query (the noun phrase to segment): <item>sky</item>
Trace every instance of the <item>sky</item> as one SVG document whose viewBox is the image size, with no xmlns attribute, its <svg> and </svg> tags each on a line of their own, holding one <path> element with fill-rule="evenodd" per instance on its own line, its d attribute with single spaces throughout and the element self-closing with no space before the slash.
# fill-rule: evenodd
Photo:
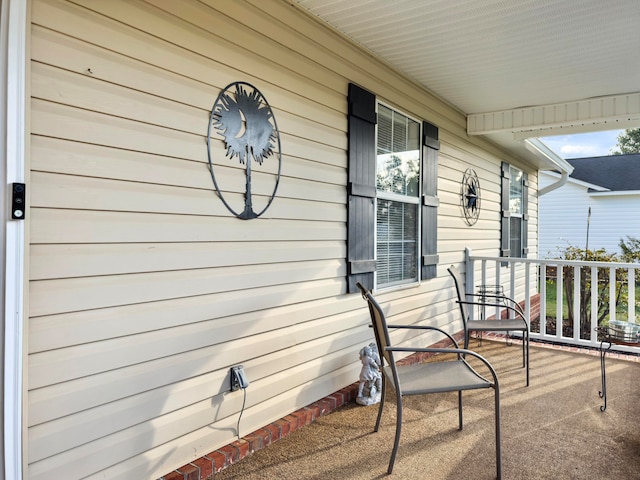
<svg viewBox="0 0 640 480">
<path fill-rule="evenodd" d="M 610 151 L 617 145 L 617 136 L 625 130 L 612 130 L 584 134 L 566 135 L 540 138 L 543 142 L 557 154 L 564 159 L 603 156 L 610 155 Z"/>
</svg>

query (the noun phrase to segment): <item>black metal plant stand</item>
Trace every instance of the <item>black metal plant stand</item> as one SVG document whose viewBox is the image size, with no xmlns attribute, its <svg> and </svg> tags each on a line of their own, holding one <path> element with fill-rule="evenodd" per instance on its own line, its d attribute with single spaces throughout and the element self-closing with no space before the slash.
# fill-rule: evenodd
<svg viewBox="0 0 640 480">
<path fill-rule="evenodd" d="M 600 406 L 600 409 L 603 413 L 607 407 L 606 384 L 606 366 L 605 362 L 606 354 L 612 347 L 612 342 L 603 339 L 600 343 L 600 349 L 599 347 L 600 355 L 601 379 L 601 389 L 598 393 L 600 398 L 603 399 L 604 404 Z M 608 347 L 604 348 L 604 343 L 608 344 Z"/>
<path fill-rule="evenodd" d="M 601 339 L 599 348 L 601 373 L 601 389 L 599 392 L 599 397 L 605 402 L 599 407 L 602 412 L 606 411 L 607 405 L 606 376 L 606 355 L 611 349 L 613 344 L 633 346 L 640 346 L 640 338 L 634 333 L 627 333 L 620 331 L 613 331 L 607 327 L 596 327 L 595 331 L 598 333 Z"/>
</svg>

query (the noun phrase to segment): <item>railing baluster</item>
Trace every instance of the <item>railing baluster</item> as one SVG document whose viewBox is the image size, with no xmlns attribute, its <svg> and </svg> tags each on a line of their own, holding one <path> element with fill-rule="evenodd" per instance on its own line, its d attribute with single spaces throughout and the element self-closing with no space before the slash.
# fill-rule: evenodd
<svg viewBox="0 0 640 480">
<path fill-rule="evenodd" d="M 470 248 L 465 248 L 465 298 L 468 300 L 467 294 L 473 293 L 473 291 L 475 280 L 475 259 L 471 258 L 471 254 L 472 252 Z M 476 320 L 475 315 L 475 310 L 472 308 L 469 309 L 470 319 L 472 320 Z M 481 260 L 481 266 L 485 265 L 484 264 L 485 260 Z"/>
<path fill-rule="evenodd" d="M 530 314 L 531 310 L 530 301 L 531 301 L 530 296 L 530 264 L 526 262 L 525 267 L 525 314 L 527 318 L 531 318 Z"/>
<path fill-rule="evenodd" d="M 635 322 L 635 268 L 629 268 L 627 272 L 628 274 L 628 322 Z"/>
<path fill-rule="evenodd" d="M 615 267 L 610 267 L 609 270 L 609 317 L 610 321 L 612 320 L 616 320 L 616 300 L 615 296 L 616 288 L 616 271 Z"/>
<path fill-rule="evenodd" d="M 479 285 L 487 285 L 489 284 L 489 280 L 487 278 L 487 261 L 483 259 L 482 264 L 482 280 Z M 482 307 L 482 313 L 485 314 L 486 312 L 486 307 Z M 482 300 L 485 301 L 484 297 Z"/>
<path fill-rule="evenodd" d="M 515 277 L 516 264 L 511 264 L 510 273 L 510 281 L 509 292 L 508 297 L 516 299 Z M 512 319 L 514 318 L 513 312 L 511 311 L 507 311 L 508 317 Z"/>
<path fill-rule="evenodd" d="M 541 272 L 540 289 L 539 306 L 540 310 L 539 327 L 539 333 L 542 337 L 547 335 L 546 328 L 546 312 L 547 290 L 547 269 L 545 264 L 539 266 Z"/>
<path fill-rule="evenodd" d="M 500 262 L 496 261 L 495 266 L 495 285 L 501 285 L 501 271 Z M 500 318 L 500 308 L 498 302 L 496 302 L 495 312 L 496 318 Z"/>
<path fill-rule="evenodd" d="M 562 336 L 563 324 L 563 269 L 562 265 L 558 264 L 556 271 L 557 272 L 556 279 L 557 277 L 556 292 L 556 337 L 560 340 Z"/>
<path fill-rule="evenodd" d="M 591 335 L 591 339 L 592 343 L 596 344 L 598 343 L 597 338 L 595 334 L 595 329 L 598 325 L 598 296 L 599 284 L 598 267 L 592 265 L 591 270 Z"/>
<path fill-rule="evenodd" d="M 573 285 L 573 339 L 581 339 L 581 294 L 581 271 L 582 267 L 578 266 L 574 266 L 573 269 L 574 280 Z"/>
</svg>

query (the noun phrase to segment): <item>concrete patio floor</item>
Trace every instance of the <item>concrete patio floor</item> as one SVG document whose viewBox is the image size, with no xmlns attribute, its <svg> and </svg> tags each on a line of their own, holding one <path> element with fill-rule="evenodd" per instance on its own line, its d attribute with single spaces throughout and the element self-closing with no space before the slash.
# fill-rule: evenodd
<svg viewBox="0 0 640 480">
<path fill-rule="evenodd" d="M 544 346 L 531 346 L 531 387 L 525 387 L 524 371 L 521 367 L 520 344 L 509 346 L 502 342 L 483 340 L 481 347 L 474 340 L 470 346 L 487 358 L 497 370 L 501 385 L 503 478 L 516 480 L 559 479 L 614 479 L 625 480 L 640 479 L 640 362 L 614 358 L 615 353 L 607 358 L 607 410 L 601 413 L 602 401 L 597 394 L 601 388 L 600 363 L 597 351 L 572 352 Z M 395 398 L 388 397 L 380 431 L 373 434 L 378 405 L 366 407 L 351 403 L 274 443 L 213 476 L 215 480 L 240 479 L 318 479 L 487 479 L 495 478 L 495 448 L 493 424 L 493 392 L 475 391 L 464 394 L 465 427 L 463 431 L 457 431 L 457 396 L 452 393 L 405 398 L 404 423 L 399 450 L 392 476 L 386 475 L 395 430 Z"/>
</svg>

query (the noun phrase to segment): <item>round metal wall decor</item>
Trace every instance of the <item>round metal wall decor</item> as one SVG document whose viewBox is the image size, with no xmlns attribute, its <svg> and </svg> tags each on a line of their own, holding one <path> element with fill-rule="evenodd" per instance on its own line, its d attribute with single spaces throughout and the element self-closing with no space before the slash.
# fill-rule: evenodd
<svg viewBox="0 0 640 480">
<path fill-rule="evenodd" d="M 466 223 L 471 226 L 477 222 L 479 216 L 481 199 L 480 196 L 480 184 L 476 172 L 469 167 L 464 173 L 461 185 L 461 204 Z"/>
<path fill-rule="evenodd" d="M 218 96 L 211 111 L 207 135 L 207 144 L 209 167 L 214 186 L 219 197 L 228 210 L 240 219 L 250 219 L 257 218 L 265 212 L 275 197 L 280 177 L 281 162 L 280 136 L 272 109 L 260 91 L 250 84 L 243 82 L 233 82 L 223 89 Z M 244 196 L 236 193 L 244 189 Z M 218 170 L 219 174 L 217 180 L 214 170 Z M 228 160 L 238 160 L 237 165 Z M 220 184 L 220 179 L 224 179 L 224 184 Z"/>
</svg>

